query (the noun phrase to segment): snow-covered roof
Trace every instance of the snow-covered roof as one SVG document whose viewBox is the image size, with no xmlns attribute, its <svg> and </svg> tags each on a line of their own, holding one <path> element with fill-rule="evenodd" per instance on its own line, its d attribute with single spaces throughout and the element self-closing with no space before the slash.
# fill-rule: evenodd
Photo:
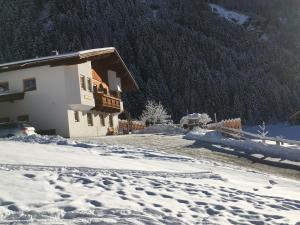
<svg viewBox="0 0 300 225">
<path fill-rule="evenodd" d="M 86 50 L 81 51 L 55 55 L 43 57 L 38 57 L 30 59 L 17 61 L 6 63 L 0 64 L 0 73 L 2 69 L 3 70 L 11 68 L 10 67 L 19 65 L 21 67 L 30 64 L 45 62 L 48 62 L 60 60 L 74 58 L 78 57 L 80 58 L 84 58 L 84 55 L 94 53 L 107 53 L 117 51 L 114 47 L 110 47 L 108 48 L 101 48 Z"/>
<path fill-rule="evenodd" d="M 117 62 L 124 72 L 125 78 L 128 78 L 127 81 L 130 81 L 132 84 L 130 89 L 138 89 L 138 86 L 129 70 L 116 49 L 117 48 L 111 47 L 101 48 L 85 50 L 81 51 L 55 55 L 24 60 L 0 64 L 0 73 L 8 71 L 19 70 L 28 68 L 49 65 L 63 65 L 68 61 L 68 65 L 73 64 L 77 64 L 84 60 L 93 60 L 98 57 L 110 55 L 115 57 L 118 59 Z"/>
</svg>

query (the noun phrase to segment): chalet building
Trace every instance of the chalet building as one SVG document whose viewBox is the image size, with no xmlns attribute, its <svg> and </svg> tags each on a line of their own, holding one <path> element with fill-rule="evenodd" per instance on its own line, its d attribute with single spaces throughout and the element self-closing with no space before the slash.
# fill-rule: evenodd
<svg viewBox="0 0 300 225">
<path fill-rule="evenodd" d="M 123 103 L 121 99 L 122 92 L 127 91 L 133 91 L 138 89 L 137 84 L 115 48 L 102 48 L 57 55 L 46 57 L 8 63 L 0 64 L 0 122 L 15 121 L 28 121 L 40 132 L 46 134 L 57 134 L 66 137 L 93 136 L 98 136 L 115 133 L 118 128 L 118 116 L 123 110 Z"/>
</svg>

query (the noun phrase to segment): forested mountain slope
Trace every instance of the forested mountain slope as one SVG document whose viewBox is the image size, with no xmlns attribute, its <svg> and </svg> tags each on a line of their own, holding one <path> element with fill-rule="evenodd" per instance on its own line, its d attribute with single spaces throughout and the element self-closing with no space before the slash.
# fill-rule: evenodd
<svg viewBox="0 0 300 225">
<path fill-rule="evenodd" d="M 115 46 L 119 51 L 134 75 L 141 89 L 139 92 L 125 96 L 126 106 L 133 116 L 138 116 L 146 100 L 151 99 L 162 102 L 176 120 L 188 112 L 206 112 L 210 114 L 217 113 L 218 119 L 233 117 L 241 117 L 247 122 L 286 120 L 289 115 L 300 108 L 300 42 L 299 11 L 300 5 L 297 0 L 221 0 L 217 1 L 191 0 L 35 0 L 0 0 L 0 61 L 4 62 L 53 54 L 52 51 L 57 49 L 61 53 L 99 47 Z M 247 21 L 241 24 L 229 20 L 211 8 L 212 3 L 248 17 Z"/>
</svg>

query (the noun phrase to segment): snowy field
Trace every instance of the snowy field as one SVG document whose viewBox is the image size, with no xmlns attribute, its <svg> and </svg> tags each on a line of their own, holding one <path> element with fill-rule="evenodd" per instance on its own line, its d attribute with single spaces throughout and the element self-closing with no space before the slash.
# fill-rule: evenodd
<svg viewBox="0 0 300 225">
<path fill-rule="evenodd" d="M 295 224 L 300 221 L 300 182 L 238 167 L 221 165 L 213 161 L 200 161 L 187 157 L 159 152 L 150 149 L 108 145 L 99 143 L 81 143 L 57 137 L 50 138 L 44 137 L 33 137 L 25 139 L 17 138 L 0 141 L 0 155 L 1 159 L 0 172 L 0 224 L 173 224 Z"/>
</svg>

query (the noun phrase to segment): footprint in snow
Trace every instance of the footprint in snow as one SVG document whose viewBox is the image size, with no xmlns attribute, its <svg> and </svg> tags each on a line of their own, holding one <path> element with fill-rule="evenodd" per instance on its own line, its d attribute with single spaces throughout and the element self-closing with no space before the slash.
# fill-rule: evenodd
<svg viewBox="0 0 300 225">
<path fill-rule="evenodd" d="M 17 212 L 19 212 L 20 211 L 18 207 L 14 205 L 9 205 L 7 208 L 12 211 Z"/>
<path fill-rule="evenodd" d="M 53 180 L 49 180 L 49 184 L 52 185 L 56 184 L 55 183 Z"/>
<path fill-rule="evenodd" d="M 278 183 L 273 180 L 269 180 L 269 183 L 272 185 L 274 185 Z"/>
<path fill-rule="evenodd" d="M 134 189 L 138 191 L 143 191 L 144 189 L 145 188 L 137 187 Z"/>
<path fill-rule="evenodd" d="M 63 191 L 64 191 L 64 188 L 58 185 L 54 187 L 56 188 L 54 189 L 57 189 Z"/>
<path fill-rule="evenodd" d="M 59 195 L 63 198 L 70 198 L 72 196 L 68 194 L 61 194 Z"/>
<path fill-rule="evenodd" d="M 145 191 L 146 194 L 150 196 L 155 196 L 156 194 L 156 193 L 148 191 Z"/>
<path fill-rule="evenodd" d="M 180 199 L 176 200 L 180 203 L 185 204 L 189 204 L 189 201 Z"/>
<path fill-rule="evenodd" d="M 209 208 L 206 210 L 207 214 L 210 214 L 208 215 L 213 216 L 219 214 L 219 211 Z"/>
<path fill-rule="evenodd" d="M 164 208 L 163 211 L 167 213 L 171 213 L 173 211 L 167 208 Z"/>
<path fill-rule="evenodd" d="M 196 204 L 200 206 L 204 206 L 208 204 L 207 203 L 198 201 L 199 202 L 195 202 Z"/>
<path fill-rule="evenodd" d="M 76 207 L 71 206 L 67 206 L 62 208 L 65 212 L 70 212 L 76 210 Z"/>
<path fill-rule="evenodd" d="M 153 204 L 153 206 L 157 208 L 161 208 L 163 206 L 159 204 Z"/>
<path fill-rule="evenodd" d="M 118 196 L 123 200 L 129 200 L 127 197 L 123 196 Z"/>
<path fill-rule="evenodd" d="M 104 180 L 102 183 L 107 186 L 108 186 L 113 184 L 114 183 L 109 180 Z"/>
<path fill-rule="evenodd" d="M 33 174 L 24 174 L 24 176 L 31 179 L 37 176 Z"/>
<path fill-rule="evenodd" d="M 94 200 L 89 200 L 87 201 L 95 207 L 101 207 L 102 205 L 102 203 L 98 201 Z"/>
<path fill-rule="evenodd" d="M 164 198 L 173 199 L 173 197 L 169 195 L 163 194 L 160 195 Z"/>
<path fill-rule="evenodd" d="M 118 191 L 116 192 L 120 195 L 125 195 L 127 194 L 123 191 Z"/>
<path fill-rule="evenodd" d="M 0 206 L 5 206 L 14 204 L 14 202 L 9 201 L 5 201 L 1 199 L 0 200 Z"/>
<path fill-rule="evenodd" d="M 85 178 L 79 178 L 78 180 L 77 178 L 76 184 L 78 182 L 84 184 L 84 185 L 88 184 L 93 183 L 93 181 L 89 179 Z"/>
</svg>

